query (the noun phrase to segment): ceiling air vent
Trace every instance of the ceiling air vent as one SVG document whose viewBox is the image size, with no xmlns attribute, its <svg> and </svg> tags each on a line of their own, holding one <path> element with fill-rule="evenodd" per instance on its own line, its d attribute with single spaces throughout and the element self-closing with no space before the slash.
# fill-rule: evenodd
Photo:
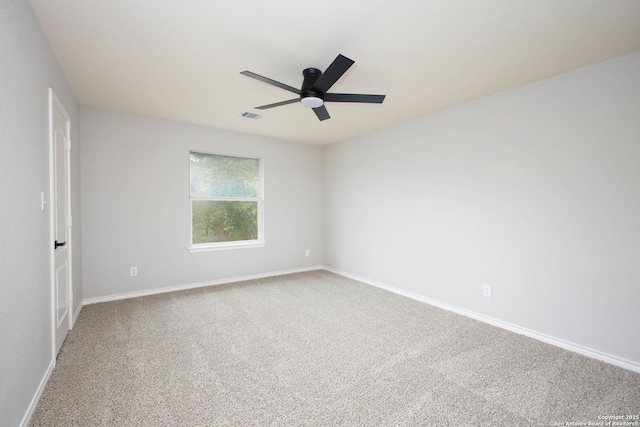
<svg viewBox="0 0 640 427">
<path fill-rule="evenodd" d="M 248 112 L 243 112 L 242 115 L 242 117 L 245 117 L 251 119 L 257 119 L 261 117 L 259 114 L 252 113 Z"/>
</svg>

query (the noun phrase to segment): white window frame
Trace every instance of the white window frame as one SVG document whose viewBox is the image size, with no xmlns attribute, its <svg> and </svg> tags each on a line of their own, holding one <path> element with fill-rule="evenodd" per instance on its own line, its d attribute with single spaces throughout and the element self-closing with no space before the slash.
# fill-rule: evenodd
<svg viewBox="0 0 640 427">
<path fill-rule="evenodd" d="M 215 153 L 202 150 L 192 149 L 189 152 L 189 179 L 191 176 L 191 170 L 190 157 L 191 153 L 238 158 L 245 159 L 258 160 L 259 195 L 253 198 L 215 197 L 191 197 L 190 184 L 189 185 L 189 240 L 188 249 L 191 253 L 239 249 L 263 247 L 266 246 L 264 227 L 264 162 L 263 158 L 245 156 L 234 154 Z M 232 201 L 253 201 L 258 203 L 258 238 L 250 240 L 222 242 L 204 243 L 193 243 L 193 200 Z"/>
</svg>

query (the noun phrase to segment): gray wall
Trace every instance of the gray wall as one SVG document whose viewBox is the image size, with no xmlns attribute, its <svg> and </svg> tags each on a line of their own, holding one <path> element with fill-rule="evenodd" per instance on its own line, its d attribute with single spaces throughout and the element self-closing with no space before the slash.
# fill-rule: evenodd
<svg viewBox="0 0 640 427">
<path fill-rule="evenodd" d="M 48 88 L 52 87 L 65 106 L 72 119 L 71 137 L 76 149 L 72 153 L 72 212 L 79 225 L 79 167 L 76 102 L 57 64 L 46 39 L 28 3 L 21 0 L 3 0 L 0 6 L 0 249 L 0 381 L 0 426 L 16 426 L 21 422 L 52 359 L 50 278 L 49 273 L 49 211 L 40 212 L 40 194 L 43 190 L 48 198 L 49 178 L 48 113 Z M 73 244 L 74 312 L 82 298 L 80 229 L 75 226 Z"/>
<path fill-rule="evenodd" d="M 640 342 L 637 338 L 640 321 L 640 70 L 640 52 L 511 90 L 325 148 L 324 265 L 379 283 L 523 327 L 640 364 Z M 482 297 L 482 284 L 493 285 L 493 298 Z"/>
<path fill-rule="evenodd" d="M 82 164 L 83 254 L 84 298 L 95 298 L 236 277 L 322 265 L 322 147 L 290 143 L 187 125 L 86 109 L 80 109 L 80 133 L 83 141 L 81 157 Z M 190 239 L 189 182 L 189 149 L 224 154 L 262 158 L 264 163 L 266 247 L 197 253 L 188 253 L 187 248 Z M 130 266 L 138 266 L 138 277 L 129 277 Z M 305 257 L 304 249 L 310 249 L 311 256 Z"/>
</svg>

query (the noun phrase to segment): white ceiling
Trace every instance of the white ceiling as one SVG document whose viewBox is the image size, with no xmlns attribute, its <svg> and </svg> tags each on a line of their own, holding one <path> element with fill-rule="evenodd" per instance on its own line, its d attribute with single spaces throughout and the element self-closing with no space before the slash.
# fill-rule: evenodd
<svg viewBox="0 0 640 427">
<path fill-rule="evenodd" d="M 187 0 L 30 0 L 80 106 L 174 121 L 304 143 L 327 144 L 370 132 L 379 128 L 611 58 L 640 50 L 640 0 L 379 0 L 251 0 L 237 1 Z M 245 69 L 300 88 L 303 68 L 313 67 L 324 70 L 340 52 L 357 62 L 332 88 L 330 92 L 387 94 L 384 104 L 326 103 L 331 119 L 320 122 L 312 111 L 298 103 L 261 111 L 252 108 L 296 97 L 289 92 L 238 74 Z M 245 110 L 263 115 L 255 121 L 240 116 Z"/>
</svg>

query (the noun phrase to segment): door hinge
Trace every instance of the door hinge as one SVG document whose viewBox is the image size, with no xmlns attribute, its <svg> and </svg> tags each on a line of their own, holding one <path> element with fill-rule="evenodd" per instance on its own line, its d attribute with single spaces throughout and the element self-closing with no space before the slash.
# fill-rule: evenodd
<svg viewBox="0 0 640 427">
<path fill-rule="evenodd" d="M 69 294 L 69 302 L 72 302 L 73 300 L 73 294 L 72 290 Z"/>
<path fill-rule="evenodd" d="M 68 227 L 71 227 L 73 222 L 72 220 L 72 216 L 69 216 L 68 219 Z"/>
<path fill-rule="evenodd" d="M 71 151 L 71 143 L 70 139 L 65 139 L 66 145 L 66 149 L 69 151 Z"/>
</svg>

